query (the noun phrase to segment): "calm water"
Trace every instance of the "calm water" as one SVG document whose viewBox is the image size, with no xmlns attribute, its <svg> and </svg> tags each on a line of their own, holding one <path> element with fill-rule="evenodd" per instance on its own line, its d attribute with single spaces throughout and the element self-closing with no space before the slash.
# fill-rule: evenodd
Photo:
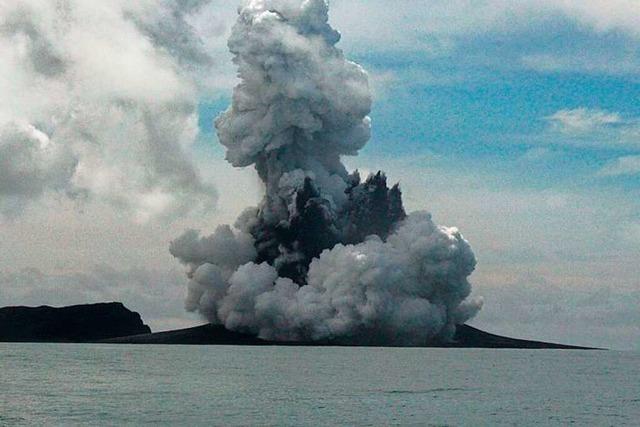
<svg viewBox="0 0 640 427">
<path fill-rule="evenodd" d="M 640 425 L 640 354 L 604 352 L 418 349 L 326 348 L 292 348 L 74 345 L 0 344 L 0 425 L 133 425 L 148 424 L 179 425 L 408 425 L 526 425 L 530 424 L 623 425 Z"/>
</svg>

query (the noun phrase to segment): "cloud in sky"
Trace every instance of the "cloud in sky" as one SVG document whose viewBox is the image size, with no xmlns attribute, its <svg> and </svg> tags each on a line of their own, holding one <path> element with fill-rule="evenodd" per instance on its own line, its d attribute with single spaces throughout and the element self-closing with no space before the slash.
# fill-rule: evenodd
<svg viewBox="0 0 640 427">
<path fill-rule="evenodd" d="M 382 0 L 333 0 L 331 16 L 337 27 L 347 29 L 345 37 L 357 46 L 377 44 L 387 48 L 404 50 L 408 48 L 431 50 L 446 46 L 446 40 L 454 40 L 459 37 L 493 32 L 504 33 L 514 33 L 560 17 L 598 33 L 621 32 L 635 38 L 640 38 L 640 31 L 637 24 L 640 19 L 640 6 L 633 0 L 598 0 L 594 1 L 570 0 L 524 0 L 516 2 L 508 0 L 434 0 L 421 2 L 402 0 L 394 2 L 393 11 L 389 11 L 389 2 Z M 376 22 L 377 31 L 370 31 L 368 22 Z"/>
<path fill-rule="evenodd" d="M 623 156 L 607 163 L 598 173 L 601 176 L 605 177 L 609 176 L 632 175 L 636 175 L 640 174 L 640 155 L 632 155 L 630 156 Z"/>
<path fill-rule="evenodd" d="M 597 109 L 579 108 L 560 110 L 552 115 L 545 118 L 550 125 L 551 134 L 546 136 L 553 141 L 556 132 L 555 142 L 572 144 L 577 147 L 584 147 L 594 149 L 623 150 L 632 154 L 610 158 L 595 174 L 599 178 L 613 178 L 640 175 L 640 132 L 640 117 L 625 118 L 620 113 Z"/>
<path fill-rule="evenodd" d="M 546 118 L 553 126 L 561 132 L 569 134 L 578 134 L 592 132 L 603 128 L 621 124 L 623 120 L 621 116 L 617 113 L 594 109 L 580 108 L 571 110 L 561 110 Z"/>
<path fill-rule="evenodd" d="M 619 31 L 627 33 L 637 38 L 640 38 L 640 27 L 637 25 L 640 20 L 640 4 L 634 0 L 592 0 L 588 1 L 578 0 L 546 0 L 539 3 L 545 4 L 552 8 L 556 8 L 577 21 L 592 28 L 596 31 L 601 32 Z"/>
<path fill-rule="evenodd" d="M 211 206 L 215 203 L 215 190 L 201 179 L 191 160 L 189 148 L 198 134 L 196 105 L 203 88 L 198 76 L 211 71 L 214 60 L 205 49 L 187 18 L 205 5 L 204 1 L 187 2 L 148 0 L 136 2 L 114 1 L 98 4 L 80 1 L 54 2 L 29 0 L 1 4 L 0 9 L 0 87 L 0 150 L 3 167 L 0 173 L 0 214 L 17 215 L 25 205 L 49 192 L 58 192 L 73 198 L 96 198 L 109 201 L 142 221 L 155 217 L 172 218 L 187 213 L 194 205 Z"/>
<path fill-rule="evenodd" d="M 573 109 L 562 109 L 544 118 L 549 125 L 542 141 L 554 144 L 569 144 L 577 147 L 607 149 L 614 149 L 628 151 L 640 150 L 640 117 L 626 117 L 619 113 L 595 108 L 586 108 L 582 107 Z M 623 164 L 629 165 L 633 160 L 626 159 Z"/>
<path fill-rule="evenodd" d="M 344 31 L 342 46 L 363 56 L 373 51 L 378 55 L 393 55 L 399 60 L 411 53 L 420 54 L 423 58 L 451 60 L 450 69 L 443 75 L 450 75 L 456 68 L 473 66 L 486 73 L 487 67 L 506 70 L 523 69 L 546 73 L 564 73 L 581 72 L 600 75 L 638 75 L 640 71 L 637 42 L 640 38 L 637 24 L 640 20 L 637 2 L 624 0 L 607 2 L 574 0 L 524 0 L 515 2 L 507 0 L 433 0 L 420 2 L 407 0 L 394 1 L 392 11 L 385 0 L 333 0 L 331 14 L 332 20 L 338 28 L 349 29 Z M 468 73 L 465 77 L 473 79 L 479 76 Z M 371 22 L 375 22 L 376 31 L 371 31 Z M 479 52 L 476 43 L 481 43 L 483 52 Z"/>
</svg>

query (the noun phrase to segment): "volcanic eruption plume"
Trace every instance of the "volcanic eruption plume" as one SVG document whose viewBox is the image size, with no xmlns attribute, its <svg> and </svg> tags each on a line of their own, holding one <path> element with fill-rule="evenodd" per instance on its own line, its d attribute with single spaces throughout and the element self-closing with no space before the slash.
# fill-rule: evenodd
<svg viewBox="0 0 640 427">
<path fill-rule="evenodd" d="M 362 180 L 357 171 L 350 174 L 341 162 L 342 155 L 356 155 L 369 139 L 371 99 L 367 74 L 358 64 L 348 61 L 336 46 L 341 35 L 328 24 L 328 6 L 325 0 L 250 0 L 242 7 L 228 43 L 241 81 L 234 89 L 232 106 L 216 120 L 217 135 L 227 150 L 227 160 L 236 167 L 254 166 L 265 187 L 265 196 L 259 206 L 242 212 L 234 227 L 220 226 L 207 238 L 192 229 L 171 243 L 170 252 L 187 266 L 189 281 L 186 309 L 203 314 L 208 320 L 232 330 L 254 334 L 267 340 L 292 341 L 329 340 L 339 342 L 419 345 L 435 339 L 451 339 L 456 325 L 466 322 L 481 308 L 481 301 L 467 301 L 471 288 L 467 279 L 476 263 L 471 247 L 456 229 L 436 226 L 427 212 L 405 213 L 399 186 L 388 187 L 385 175 L 381 171 Z"/>
</svg>

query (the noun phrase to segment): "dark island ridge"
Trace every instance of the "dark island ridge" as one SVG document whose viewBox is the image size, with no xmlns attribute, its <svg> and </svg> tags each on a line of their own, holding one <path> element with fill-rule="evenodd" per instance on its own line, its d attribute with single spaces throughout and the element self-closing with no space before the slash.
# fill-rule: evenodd
<svg viewBox="0 0 640 427">
<path fill-rule="evenodd" d="M 334 341 L 298 342 L 282 342 L 266 341 L 251 335 L 230 331 L 219 325 L 207 324 L 191 328 L 105 340 L 104 343 L 125 344 L 167 344 L 190 345 L 241 345 L 264 346 L 305 346 L 386 347 L 397 347 L 399 346 L 388 345 Z M 490 348 L 513 349 L 561 349 L 596 350 L 592 348 L 509 338 L 488 333 L 467 325 L 459 325 L 453 342 L 437 342 L 413 347 L 436 348 Z"/>
<path fill-rule="evenodd" d="M 143 322 L 139 314 L 129 310 L 121 303 L 115 302 L 54 308 L 46 306 L 38 307 L 10 307 L 0 308 L 0 342 L 98 343 L 119 344 L 232 345 L 271 346 L 275 345 L 296 346 L 382 346 L 378 344 L 345 342 L 331 340 L 314 342 L 276 342 L 263 340 L 255 336 L 227 330 L 223 326 L 210 324 L 184 329 L 154 333 Z M 492 348 L 515 349 L 580 349 L 587 350 L 591 348 L 509 338 L 488 333 L 467 325 L 458 325 L 453 342 L 435 342 L 419 347 L 452 348 Z"/>
<path fill-rule="evenodd" d="M 151 333 L 151 329 L 143 323 L 140 315 L 127 309 L 122 303 L 114 302 L 71 306 L 58 308 L 46 306 L 34 307 L 10 307 L 0 308 L 0 341 L 9 342 L 62 342 L 73 343 L 94 342 L 110 338 Z"/>
</svg>

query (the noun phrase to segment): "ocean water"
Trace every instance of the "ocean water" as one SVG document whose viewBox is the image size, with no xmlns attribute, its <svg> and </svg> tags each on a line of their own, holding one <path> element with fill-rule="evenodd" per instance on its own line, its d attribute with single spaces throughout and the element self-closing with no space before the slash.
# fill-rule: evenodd
<svg viewBox="0 0 640 427">
<path fill-rule="evenodd" d="M 244 425 L 463 425 L 559 425 L 640 426 L 640 354 L 606 351 L 421 349 L 197 346 L 139 346 L 28 344 L 0 344 L 0 425 Z"/>
</svg>

